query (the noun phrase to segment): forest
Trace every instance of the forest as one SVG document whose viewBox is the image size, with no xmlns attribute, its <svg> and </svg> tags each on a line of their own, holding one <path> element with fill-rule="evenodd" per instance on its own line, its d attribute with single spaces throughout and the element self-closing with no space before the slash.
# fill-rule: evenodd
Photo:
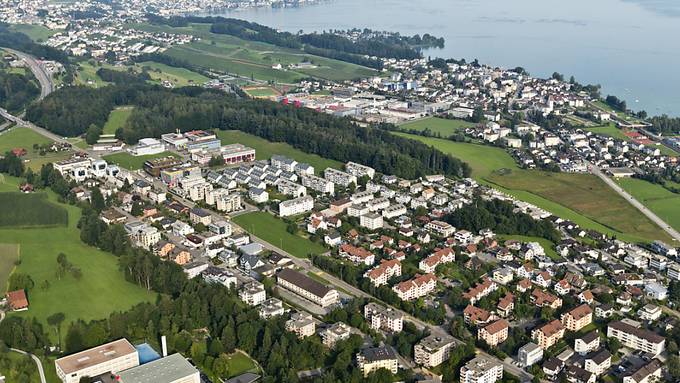
<svg viewBox="0 0 680 383">
<path fill-rule="evenodd" d="M 58 49 L 35 43 L 25 34 L 18 32 L 14 32 L 9 29 L 9 25 L 0 22 L 0 46 L 17 50 L 37 57 L 60 62 L 64 64 L 68 63 L 68 57 L 66 53 Z"/>
<path fill-rule="evenodd" d="M 651 117 L 648 121 L 653 125 L 647 129 L 657 134 L 666 135 L 675 135 L 680 134 L 680 117 L 670 117 L 665 115 Z"/>
<path fill-rule="evenodd" d="M 194 87 L 169 90 L 148 85 L 106 86 L 97 90 L 80 87 L 62 88 L 27 110 L 27 119 L 60 135 L 73 136 L 84 134 L 92 124 L 102 127 L 114 106 L 135 105 L 134 111 L 118 134 L 119 138 L 132 145 L 144 137 L 159 137 L 163 133 L 201 129 L 239 130 L 275 142 L 285 142 L 300 150 L 342 162 L 353 161 L 373 167 L 379 172 L 409 179 L 413 179 L 426 174 L 443 174 L 455 177 L 468 177 L 471 171 L 469 165 L 438 150 L 416 141 L 393 135 L 386 130 L 359 126 L 348 118 L 340 118 L 305 108 L 299 108 L 265 100 L 243 99 L 217 91 Z"/>
<path fill-rule="evenodd" d="M 33 76 L 14 73 L 8 73 L 0 70 L 0 106 L 11 112 L 22 110 L 25 106 L 36 98 L 40 94 L 40 90 L 33 80 Z"/>
</svg>

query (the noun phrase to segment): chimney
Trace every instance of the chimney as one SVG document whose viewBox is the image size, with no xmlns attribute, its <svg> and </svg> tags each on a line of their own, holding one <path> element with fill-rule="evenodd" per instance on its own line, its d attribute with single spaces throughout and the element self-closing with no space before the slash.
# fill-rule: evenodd
<svg viewBox="0 0 680 383">
<path fill-rule="evenodd" d="M 162 357 L 166 357 L 168 355 L 167 352 L 167 342 L 166 337 L 164 334 L 161 338 L 162 352 Z"/>
</svg>

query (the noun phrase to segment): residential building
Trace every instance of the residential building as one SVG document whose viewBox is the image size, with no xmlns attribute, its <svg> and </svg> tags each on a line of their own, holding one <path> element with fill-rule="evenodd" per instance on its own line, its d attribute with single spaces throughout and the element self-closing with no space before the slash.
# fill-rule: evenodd
<svg viewBox="0 0 680 383">
<path fill-rule="evenodd" d="M 662 309 L 658 306 L 652 304 L 648 304 L 644 306 L 637 312 L 638 316 L 641 320 L 652 321 L 659 319 L 662 313 Z"/>
<path fill-rule="evenodd" d="M 460 383 L 493 383 L 503 378 L 503 365 L 490 357 L 484 356 L 477 356 L 461 367 L 460 372 Z"/>
<path fill-rule="evenodd" d="M 302 185 L 320 193 L 334 195 L 334 183 L 326 179 L 313 175 L 304 175 L 301 177 Z"/>
<path fill-rule="evenodd" d="M 497 290 L 498 287 L 496 283 L 490 279 L 485 276 L 481 283 L 477 283 L 474 287 L 470 288 L 467 292 L 463 294 L 463 298 L 469 300 L 471 305 L 473 305 L 482 298 Z"/>
<path fill-rule="evenodd" d="M 596 350 L 600 348 L 600 340 L 599 331 L 595 330 L 575 339 L 574 344 L 574 351 L 581 355 L 585 355 Z"/>
<path fill-rule="evenodd" d="M 437 277 L 433 274 L 427 274 L 421 275 L 417 274 L 414 278 L 400 283 L 392 288 L 395 291 L 399 297 L 401 299 L 406 301 L 416 299 L 426 295 L 433 291 L 436 287 Z"/>
<path fill-rule="evenodd" d="M 449 356 L 451 348 L 456 344 L 452 337 L 441 337 L 434 335 L 430 335 L 417 343 L 414 347 L 414 361 L 418 364 L 428 368 L 437 366 L 447 360 Z"/>
<path fill-rule="evenodd" d="M 303 212 L 311 211 L 314 207 L 314 199 L 310 196 L 305 196 L 294 199 L 285 201 L 279 203 L 279 215 L 282 217 L 290 216 L 305 213 Z"/>
<path fill-rule="evenodd" d="M 250 162 L 254 161 L 256 157 L 256 153 L 255 149 L 245 146 L 239 143 L 232 144 L 226 145 L 220 147 L 219 151 L 224 160 L 225 165 L 232 165 L 241 163 L 246 162 Z"/>
<path fill-rule="evenodd" d="M 375 213 L 370 212 L 360 216 L 360 226 L 364 227 L 370 230 L 377 230 L 383 228 L 383 219 L 382 215 Z"/>
<path fill-rule="evenodd" d="M 478 330 L 478 339 L 484 340 L 489 346 L 494 347 L 503 342 L 508 338 L 509 327 L 509 323 L 504 319 L 500 319 Z"/>
<path fill-rule="evenodd" d="M 663 364 L 660 360 L 655 358 L 648 363 L 644 365 L 637 370 L 631 374 L 623 377 L 623 383 L 650 383 L 661 382 Z"/>
<path fill-rule="evenodd" d="M 475 325 L 488 323 L 492 317 L 488 311 L 481 308 L 476 307 L 472 305 L 468 305 L 464 310 L 464 320 L 466 324 Z"/>
<path fill-rule="evenodd" d="M 357 184 L 357 177 L 353 175 L 336 169 L 330 168 L 326 168 L 324 171 L 324 178 L 329 181 L 333 182 L 335 184 L 340 185 L 344 187 L 348 187 L 351 183 Z"/>
<path fill-rule="evenodd" d="M 555 344 L 564 337 L 565 329 L 562 324 L 559 320 L 555 319 L 555 320 L 534 329 L 531 334 L 533 339 L 541 348 L 545 350 Z"/>
<path fill-rule="evenodd" d="M 419 269 L 426 273 L 433 273 L 438 265 L 455 261 L 455 252 L 450 248 L 445 248 L 435 252 L 435 253 L 419 262 Z"/>
<path fill-rule="evenodd" d="M 350 327 L 343 322 L 337 322 L 321 331 L 320 335 L 322 339 L 322 343 L 327 347 L 332 348 L 336 345 L 338 341 L 346 340 L 351 334 Z"/>
<path fill-rule="evenodd" d="M 518 353 L 518 360 L 522 367 L 526 368 L 540 361 L 543 357 L 543 349 L 536 344 L 531 342 L 519 348 Z"/>
<path fill-rule="evenodd" d="M 566 313 L 562 314 L 561 319 L 562 324 L 567 330 L 572 331 L 578 331 L 592 322 L 593 312 L 591 308 L 587 304 L 583 304 Z"/>
<path fill-rule="evenodd" d="M 373 265 L 375 261 L 375 257 L 373 253 L 363 248 L 354 246 L 349 244 L 342 244 L 339 249 L 339 256 L 345 258 L 346 258 L 356 264 L 363 264 L 367 266 Z"/>
<path fill-rule="evenodd" d="M 595 383 L 596 379 L 596 375 L 578 366 L 574 365 L 569 365 L 566 367 L 566 371 L 565 375 L 568 382 L 573 383 Z"/>
<path fill-rule="evenodd" d="M 201 223 L 206 226 L 210 224 L 211 222 L 211 216 L 209 212 L 203 209 L 199 208 L 194 208 L 190 210 L 190 219 L 192 223 L 196 224 Z"/>
<path fill-rule="evenodd" d="M 598 376 L 602 374 L 610 368 L 612 356 L 610 352 L 606 349 L 602 349 L 587 356 L 584 365 L 584 369 Z"/>
<path fill-rule="evenodd" d="M 375 170 L 371 167 L 356 163 L 352 162 L 347 162 L 345 165 L 345 169 L 348 173 L 360 178 L 364 176 L 368 176 L 372 180 L 375 174 Z"/>
<path fill-rule="evenodd" d="M 311 314 L 303 312 L 295 312 L 291 314 L 291 318 L 285 323 L 285 329 L 288 331 L 293 332 L 300 338 L 304 338 L 313 335 L 315 332 L 316 326 Z"/>
<path fill-rule="evenodd" d="M 320 283 L 297 271 L 289 269 L 282 269 L 277 275 L 277 283 L 282 287 L 322 307 L 327 307 L 337 303 L 339 299 L 339 295 L 337 290 L 328 287 Z"/>
<path fill-rule="evenodd" d="M 445 222 L 436 220 L 432 220 L 425 225 L 425 229 L 426 229 L 442 237 L 446 237 L 451 236 L 455 232 L 455 228 L 449 224 Z"/>
<path fill-rule="evenodd" d="M 368 278 L 374 286 L 378 287 L 387 284 L 389 279 L 395 276 L 401 276 L 401 265 L 400 261 L 396 259 L 390 260 L 386 260 L 382 259 L 379 265 L 367 271 L 364 275 L 364 277 Z"/>
<path fill-rule="evenodd" d="M 397 356 L 393 349 L 389 346 L 381 346 L 379 347 L 375 347 L 363 349 L 356 355 L 357 364 L 364 377 L 368 376 L 372 372 L 383 368 L 395 375 L 398 371 L 398 361 Z"/>
<path fill-rule="evenodd" d="M 284 311 L 283 303 L 280 299 L 272 297 L 262 302 L 259 307 L 259 316 L 263 319 L 270 319 L 284 314 L 285 310 Z"/>
<path fill-rule="evenodd" d="M 636 350 L 640 350 L 655 355 L 657 355 L 664 351 L 665 343 L 665 338 L 651 331 L 635 327 L 622 321 L 609 322 L 607 329 L 607 336 L 616 338 L 620 341 L 622 345 Z"/>
<path fill-rule="evenodd" d="M 373 302 L 370 302 L 364 306 L 364 316 L 369 323 L 371 328 L 377 330 L 384 330 L 392 332 L 398 332 L 402 331 L 403 325 L 403 314 L 390 308 L 385 307 Z"/>
<path fill-rule="evenodd" d="M 255 281 L 251 281 L 244 284 L 239 290 L 239 297 L 242 301 L 251 306 L 256 306 L 265 301 L 266 299 L 266 292 L 263 284 L 259 282 Z"/>
<path fill-rule="evenodd" d="M 120 339 L 115 341 L 57 359 L 55 365 L 57 376 L 61 379 L 63 383 L 79 383 L 82 377 L 94 377 L 106 373 L 111 373 L 115 374 L 121 371 L 138 366 L 140 365 L 138 352 L 134 346 L 125 339 Z"/>
<path fill-rule="evenodd" d="M 116 375 L 116 381 L 122 383 L 145 383 L 149 382 L 168 383 L 201 383 L 200 373 L 198 369 L 179 353 L 177 353 L 119 372 Z"/>
</svg>

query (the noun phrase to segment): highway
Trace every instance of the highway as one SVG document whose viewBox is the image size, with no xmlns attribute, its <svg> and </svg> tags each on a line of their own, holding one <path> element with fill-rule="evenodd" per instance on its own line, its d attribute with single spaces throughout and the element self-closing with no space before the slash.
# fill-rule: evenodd
<svg viewBox="0 0 680 383">
<path fill-rule="evenodd" d="M 627 192 L 609 177 L 598 167 L 590 163 L 588 165 L 592 174 L 597 176 L 642 213 L 664 230 L 667 233 L 676 241 L 680 241 L 680 232 L 679 232 L 673 228 L 644 205 Z"/>
<path fill-rule="evenodd" d="M 341 291 L 345 291 L 356 297 L 378 299 L 348 283 L 313 266 L 309 260 L 296 257 L 282 249 L 255 236 L 251 233 L 251 239 L 267 249 L 281 254 L 291 259 L 294 264 L 306 272 L 312 272 L 319 275 Z M 15 54 L 25 59 L 29 66 L 41 83 L 42 89 L 41 98 L 52 92 L 53 84 L 51 79 L 35 59 L 22 53 L 10 50 Z M 64 138 L 56 135 L 39 126 L 12 115 L 0 107 L 0 115 L 9 120 L 14 122 L 19 126 L 27 127 L 48 138 L 57 142 L 69 142 Z M 532 381 L 533 376 L 512 363 L 507 359 L 503 361 L 477 348 L 478 355 L 485 355 L 502 363 L 505 371 L 519 377 L 522 382 Z M 444 326 L 437 326 L 423 321 L 393 307 L 404 315 L 404 319 L 412 322 L 421 329 L 426 328 L 431 334 L 451 336 Z M 191 208 L 196 205 L 193 202 L 172 194 L 174 198 Z M 154 179 L 154 185 L 163 191 L 168 192 L 167 186 Z M 249 232 L 243 228 L 237 225 L 232 220 L 231 225 L 236 231 Z M 209 210 L 213 217 L 219 219 L 224 219 L 224 216 L 217 212 Z M 247 204 L 245 211 L 256 211 L 256 207 Z M 99 158 L 98 154 L 92 151 L 84 150 L 93 157 Z M 137 178 L 146 178 L 144 175 L 134 172 L 130 172 Z M 241 211 L 235 212 L 232 216 L 245 213 Z M 453 338 L 461 345 L 464 341 Z M 42 376 L 42 365 L 38 366 Z M 44 377 L 42 382 L 45 383 Z"/>
<path fill-rule="evenodd" d="M 24 61 L 41 85 L 41 93 L 38 99 L 39 101 L 51 93 L 54 89 L 54 84 L 51 76 L 40 62 L 34 57 L 19 51 L 12 49 L 3 47 L 2 49 L 16 55 L 20 59 Z"/>
</svg>

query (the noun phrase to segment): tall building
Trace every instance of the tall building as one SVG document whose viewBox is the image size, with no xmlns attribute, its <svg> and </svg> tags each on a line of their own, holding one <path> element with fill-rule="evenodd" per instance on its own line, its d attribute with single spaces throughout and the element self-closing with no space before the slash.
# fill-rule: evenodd
<svg viewBox="0 0 680 383">
<path fill-rule="evenodd" d="M 564 336 L 565 330 L 563 324 L 558 320 L 556 319 L 537 328 L 532 331 L 532 338 L 541 348 L 545 350 L 555 344 Z"/>
<path fill-rule="evenodd" d="M 454 346 L 454 340 L 450 337 L 440 337 L 435 335 L 431 335 L 418 342 L 414 347 L 414 359 L 416 363 L 428 367 L 434 367 L 439 365 L 443 362 L 448 359 L 451 348 Z"/>
<path fill-rule="evenodd" d="M 528 367 L 540 361 L 543 357 L 543 349 L 536 344 L 531 342 L 521 347 L 518 351 L 518 359 L 522 367 Z"/>
<path fill-rule="evenodd" d="M 503 366 L 498 362 L 486 356 L 478 356 L 465 364 L 460 370 L 460 383 L 493 383 L 502 378 L 503 374 Z"/>
</svg>

